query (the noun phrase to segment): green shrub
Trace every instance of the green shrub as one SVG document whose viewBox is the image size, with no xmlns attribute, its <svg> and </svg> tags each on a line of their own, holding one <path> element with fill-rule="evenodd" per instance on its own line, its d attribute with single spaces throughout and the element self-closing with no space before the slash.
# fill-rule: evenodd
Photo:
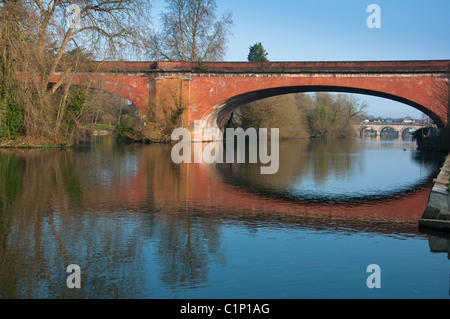
<svg viewBox="0 0 450 319">
<path fill-rule="evenodd" d="M 2 93 L 0 99 L 0 141 L 15 140 L 19 137 L 22 126 L 23 120 L 23 114 L 22 110 L 17 102 L 11 94 L 7 93 Z"/>
</svg>

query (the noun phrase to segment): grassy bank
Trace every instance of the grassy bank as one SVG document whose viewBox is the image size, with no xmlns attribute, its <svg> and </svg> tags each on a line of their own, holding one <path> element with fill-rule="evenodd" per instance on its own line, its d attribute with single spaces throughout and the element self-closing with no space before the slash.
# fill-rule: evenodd
<svg viewBox="0 0 450 319">
<path fill-rule="evenodd" d="M 64 148 L 69 147 L 73 144 L 63 140 L 53 139 L 38 137 L 25 136 L 21 136 L 15 140 L 0 141 L 0 148 L 39 148 L 43 149 L 58 148 Z"/>
</svg>

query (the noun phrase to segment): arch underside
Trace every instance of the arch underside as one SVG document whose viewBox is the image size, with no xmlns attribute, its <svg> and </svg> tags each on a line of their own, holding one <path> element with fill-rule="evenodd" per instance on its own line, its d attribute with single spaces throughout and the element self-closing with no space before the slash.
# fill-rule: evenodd
<svg viewBox="0 0 450 319">
<path fill-rule="evenodd" d="M 116 80 L 112 77 L 97 77 L 93 76 L 91 77 L 79 76 L 72 79 L 72 84 L 82 86 L 90 89 L 99 90 L 122 97 L 143 110 L 145 110 L 148 103 L 148 90 L 137 90 L 136 87 L 139 87 L 139 84 L 142 86 L 142 82 L 136 85 L 131 85 L 134 77 L 129 77 L 128 83 L 121 83 L 121 81 Z M 50 83 L 50 85 L 54 85 L 58 78 L 54 78 Z M 124 79 L 119 78 L 126 82 L 126 76 Z M 146 82 L 145 84 L 145 88 L 148 87 Z M 145 91 L 144 95 L 142 91 Z"/>
<path fill-rule="evenodd" d="M 122 93 L 114 90 L 108 90 L 107 88 L 100 86 L 87 86 L 80 84 L 76 84 L 82 86 L 83 86 L 87 89 L 93 91 L 98 91 L 113 95 L 124 99 L 133 105 L 137 107 L 138 107 L 130 98 L 129 94 L 120 94 Z"/>
<path fill-rule="evenodd" d="M 410 127 L 408 127 L 404 129 L 399 133 L 402 138 L 406 138 L 405 137 L 409 135 L 407 134 L 413 133 L 410 130 L 414 131 L 414 128 Z"/>
<path fill-rule="evenodd" d="M 245 104 L 262 99 L 275 96 L 287 94 L 298 93 L 326 92 L 341 93 L 360 94 L 374 96 L 388 99 L 408 105 L 424 113 L 432 119 L 439 128 L 445 127 L 443 120 L 436 114 L 426 107 L 418 103 L 396 95 L 378 91 L 352 87 L 334 86 L 330 86 L 295 86 L 281 87 L 259 90 L 237 95 L 215 106 L 212 112 L 205 118 L 208 126 L 216 126 L 223 128 L 226 118 L 236 109 Z"/>
<path fill-rule="evenodd" d="M 94 79 L 86 86 L 91 89 L 99 90 L 122 97 L 130 102 L 134 105 L 140 107 L 140 101 L 137 96 L 135 96 L 128 86 L 122 84 L 117 82 L 108 81 L 103 79 Z"/>
<path fill-rule="evenodd" d="M 400 132 L 391 127 L 387 126 L 385 127 L 380 130 L 380 134 L 383 133 L 388 133 L 395 132 L 393 133 L 398 133 Z"/>
</svg>

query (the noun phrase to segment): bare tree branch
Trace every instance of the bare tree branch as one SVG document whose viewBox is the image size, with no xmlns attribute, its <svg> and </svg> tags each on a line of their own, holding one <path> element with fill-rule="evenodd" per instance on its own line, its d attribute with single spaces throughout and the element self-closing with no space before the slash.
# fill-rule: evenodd
<svg viewBox="0 0 450 319">
<path fill-rule="evenodd" d="M 162 29 L 158 34 L 153 36 L 149 42 L 151 45 L 150 52 L 151 58 L 175 61 L 173 60 L 194 62 L 201 61 L 218 61 L 224 58 L 226 49 L 226 45 L 232 24 L 232 17 L 231 13 L 225 13 L 218 20 L 216 17 L 217 6 L 215 0 L 166 0 L 166 10 L 161 17 Z"/>
</svg>

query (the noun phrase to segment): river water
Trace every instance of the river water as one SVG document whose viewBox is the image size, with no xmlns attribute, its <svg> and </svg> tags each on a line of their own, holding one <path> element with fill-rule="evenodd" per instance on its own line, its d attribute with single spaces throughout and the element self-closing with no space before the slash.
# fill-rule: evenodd
<svg viewBox="0 0 450 319">
<path fill-rule="evenodd" d="M 260 175 L 260 164 L 175 164 L 171 159 L 171 145 L 118 145 L 109 137 L 100 137 L 80 144 L 69 150 L 0 150 L 0 298 L 261 298 L 280 299 L 303 298 L 449 298 L 449 280 L 448 240 L 442 234 L 428 233 L 418 229 L 418 221 L 427 203 L 432 179 L 443 160 L 438 157 L 416 151 L 412 142 L 353 139 L 339 140 L 297 140 L 280 142 L 280 166 L 275 175 Z M 68 288 L 67 279 L 72 274 L 65 270 L 72 264 L 80 266 L 81 288 Z M 366 268 L 373 263 L 379 266 L 377 281 L 381 288 L 369 288 L 367 282 L 372 273 Z"/>
</svg>

